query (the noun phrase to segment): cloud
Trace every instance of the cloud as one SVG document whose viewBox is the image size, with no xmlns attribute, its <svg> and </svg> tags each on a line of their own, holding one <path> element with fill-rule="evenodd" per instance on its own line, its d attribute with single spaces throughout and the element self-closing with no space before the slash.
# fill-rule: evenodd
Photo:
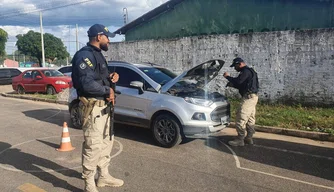
<svg viewBox="0 0 334 192">
<path fill-rule="evenodd" d="M 43 29 L 44 33 L 50 33 L 57 37 L 62 39 L 64 43 L 71 55 L 75 54 L 76 48 L 76 31 L 75 26 L 78 25 L 78 37 L 80 47 L 86 44 L 87 40 L 87 31 L 90 26 L 96 23 L 101 23 L 108 27 L 110 31 L 114 31 L 124 25 L 123 8 L 127 8 L 128 17 L 130 22 L 151 10 L 159 6 L 168 0 L 50 0 L 46 1 L 34 0 L 16 0 L 14 4 L 11 0 L 0 0 L 0 28 L 4 29 L 9 34 L 9 38 L 6 47 L 6 52 L 11 54 L 15 46 L 16 40 L 15 36 L 18 34 L 24 34 L 31 30 L 36 32 L 40 32 L 40 19 L 39 10 L 45 10 L 42 12 L 43 24 Z M 120 41 L 124 39 L 124 36 L 117 35 L 115 38 L 109 39 L 112 41 Z M 90 1 L 83 3 L 79 2 Z"/>
</svg>

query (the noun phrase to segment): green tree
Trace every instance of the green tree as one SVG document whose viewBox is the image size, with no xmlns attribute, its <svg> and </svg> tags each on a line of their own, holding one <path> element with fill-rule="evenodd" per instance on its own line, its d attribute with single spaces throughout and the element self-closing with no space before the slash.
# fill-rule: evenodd
<svg viewBox="0 0 334 192">
<path fill-rule="evenodd" d="M 18 39 L 16 43 L 18 49 L 21 53 L 35 57 L 38 59 L 40 66 L 42 63 L 42 57 L 41 38 L 41 34 L 37 32 L 31 31 L 27 33 L 22 35 L 22 34 L 17 35 L 16 38 Z M 69 54 L 66 50 L 66 48 L 60 38 L 58 38 L 49 33 L 45 33 L 44 36 L 44 44 L 45 60 L 49 62 L 54 62 L 55 60 L 59 60 L 64 59 L 69 56 Z"/>
<path fill-rule="evenodd" d="M 6 54 L 5 49 L 5 45 L 7 41 L 8 37 L 8 35 L 6 31 L 0 28 L 0 57 L 4 57 Z"/>
</svg>

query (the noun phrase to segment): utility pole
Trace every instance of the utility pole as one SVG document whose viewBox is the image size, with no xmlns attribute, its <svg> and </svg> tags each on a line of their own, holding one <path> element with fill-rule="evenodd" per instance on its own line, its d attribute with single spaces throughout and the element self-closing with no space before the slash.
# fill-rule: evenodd
<svg viewBox="0 0 334 192">
<path fill-rule="evenodd" d="M 15 62 L 15 52 L 13 48 L 13 59 Z"/>
<path fill-rule="evenodd" d="M 45 60 L 44 45 L 44 40 L 43 35 L 44 37 L 43 33 L 42 18 L 42 12 L 40 12 L 40 24 L 41 38 L 42 52 L 42 67 L 45 67 Z"/>
<path fill-rule="evenodd" d="M 69 43 L 69 51 L 67 51 L 71 54 L 70 50 L 71 52 L 71 25 L 69 25 L 69 41 L 68 39 Z"/>
<path fill-rule="evenodd" d="M 78 24 L 76 24 L 76 51 L 80 50 L 79 49 L 79 45 L 78 36 Z"/>
</svg>

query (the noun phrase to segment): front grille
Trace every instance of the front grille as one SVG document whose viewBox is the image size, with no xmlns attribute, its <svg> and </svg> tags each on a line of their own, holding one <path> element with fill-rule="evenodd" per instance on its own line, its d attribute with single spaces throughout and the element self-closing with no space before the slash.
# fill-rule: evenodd
<svg viewBox="0 0 334 192">
<path fill-rule="evenodd" d="M 212 121 L 217 122 L 221 122 L 221 118 L 224 117 L 228 116 L 229 118 L 230 114 L 230 105 L 228 102 L 228 104 L 224 106 L 220 106 L 216 108 L 213 112 L 211 112 L 210 116 Z"/>
</svg>

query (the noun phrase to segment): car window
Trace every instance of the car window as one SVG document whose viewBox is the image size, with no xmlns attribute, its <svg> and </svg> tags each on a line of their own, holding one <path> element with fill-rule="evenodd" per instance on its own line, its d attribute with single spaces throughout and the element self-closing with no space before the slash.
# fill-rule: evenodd
<svg viewBox="0 0 334 192">
<path fill-rule="evenodd" d="M 28 71 L 24 74 L 23 78 L 25 79 L 29 79 L 32 78 L 32 71 Z"/>
<path fill-rule="evenodd" d="M 140 67 L 139 69 L 142 71 L 153 80 L 158 83 L 162 85 L 166 84 L 168 82 L 177 76 L 177 75 L 167 69 L 163 68 L 147 67 Z"/>
<path fill-rule="evenodd" d="M 41 73 L 38 71 L 33 71 L 32 73 L 32 77 L 34 80 L 37 76 L 41 76 Z"/>
<path fill-rule="evenodd" d="M 62 72 L 60 73 L 65 73 L 72 72 L 72 66 L 67 66 L 69 67 L 64 67 L 59 69 L 58 71 Z"/>
<path fill-rule="evenodd" d="M 129 87 L 130 87 L 130 82 L 133 81 L 137 81 L 144 82 L 144 80 L 139 74 L 132 70 L 127 68 L 121 67 L 116 67 L 116 71 L 119 75 L 119 81 L 117 83 L 118 86 Z"/>
<path fill-rule="evenodd" d="M 7 69 L 1 69 L 0 72 L 0 78 L 6 78 L 10 77 L 10 71 Z"/>
<path fill-rule="evenodd" d="M 65 75 L 60 72 L 56 70 L 44 70 L 43 72 L 45 76 L 50 77 L 56 77 L 63 76 Z"/>
<path fill-rule="evenodd" d="M 143 89 L 147 91 L 155 91 L 151 85 L 146 81 L 143 78 L 143 77 L 136 72 L 128 68 L 122 67 L 116 67 L 115 69 L 112 67 L 108 67 L 109 71 L 112 69 L 111 73 L 112 72 L 115 70 L 119 75 L 120 77 L 118 82 L 117 83 L 118 86 L 128 87 L 132 87 L 130 85 L 131 81 L 139 81 L 144 83 Z"/>
<path fill-rule="evenodd" d="M 21 74 L 21 73 L 22 72 L 17 69 L 10 69 L 11 77 L 15 77 Z"/>
</svg>

